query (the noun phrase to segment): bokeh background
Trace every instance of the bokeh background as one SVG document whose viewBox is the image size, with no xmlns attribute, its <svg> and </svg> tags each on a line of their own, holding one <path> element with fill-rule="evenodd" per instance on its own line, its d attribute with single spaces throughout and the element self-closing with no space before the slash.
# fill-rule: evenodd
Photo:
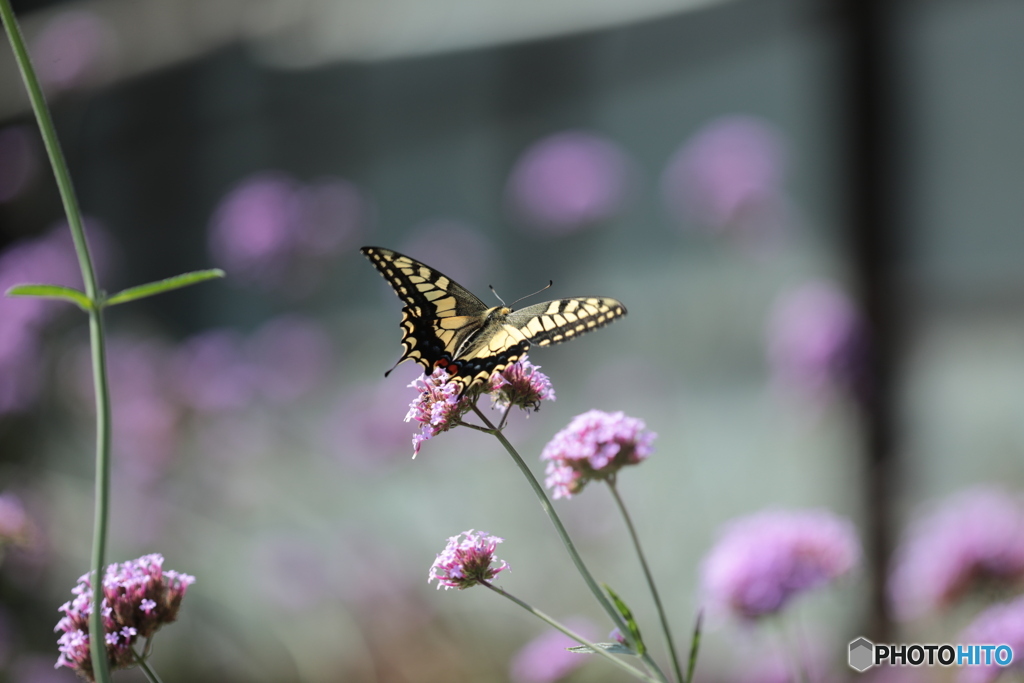
<svg viewBox="0 0 1024 683">
<path fill-rule="evenodd" d="M 438 436 L 411 461 L 413 425 L 403 422 L 418 370 L 408 364 L 382 379 L 399 353 L 399 301 L 357 251 L 365 243 L 397 249 L 434 266 L 490 302 L 489 283 L 509 302 L 554 280 L 550 296 L 611 295 L 627 304 L 629 317 L 582 340 L 530 354 L 552 379 L 558 400 L 512 418 L 509 434 L 539 474 L 538 452 L 574 415 L 595 408 L 642 417 L 659 436 L 651 460 L 619 477 L 679 635 L 704 603 L 700 565 L 726 521 L 766 509 L 826 509 L 855 521 L 866 551 L 858 570 L 769 623 L 745 624 L 711 614 L 697 680 L 788 680 L 780 659 L 793 632 L 818 681 L 845 676 L 845 644 L 858 635 L 951 642 L 991 596 L 895 622 L 881 584 L 907 525 L 964 490 L 996 485 L 1011 498 L 1024 486 L 1024 96 L 1017 73 L 1024 64 L 1024 6 L 1013 0 L 904 0 L 892 3 L 760 0 L 537 4 L 445 2 L 79 0 L 14 2 L 48 91 L 107 291 L 191 270 L 222 266 L 228 278 L 109 311 L 115 445 L 110 560 L 163 552 L 168 566 L 197 576 L 177 623 L 158 636 L 153 663 L 167 681 L 612 681 L 619 675 L 596 661 L 546 672 L 519 652 L 546 628 L 487 591 L 439 592 L 424 579 L 447 537 L 473 527 L 503 536 L 507 590 L 600 639 L 608 628 L 517 470 L 492 439 L 465 429 Z M 92 516 L 92 403 L 85 321 L 65 304 L 2 300 L 0 304 L 0 487 L 12 510 L 0 575 L 0 671 L 16 683 L 75 680 L 68 669 L 54 671 L 57 609 L 88 564 Z M 10 54 L 0 53 L 0 287 L 26 281 L 79 282 L 58 196 Z M 598 578 L 618 587 L 660 648 L 653 609 L 608 493 L 597 486 L 557 506 Z"/>
</svg>

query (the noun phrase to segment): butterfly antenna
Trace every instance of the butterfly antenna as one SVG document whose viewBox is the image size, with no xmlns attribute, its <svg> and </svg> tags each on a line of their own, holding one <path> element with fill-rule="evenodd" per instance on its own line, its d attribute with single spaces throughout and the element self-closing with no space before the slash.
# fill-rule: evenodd
<svg viewBox="0 0 1024 683">
<path fill-rule="evenodd" d="M 503 300 L 492 285 L 489 285 L 489 288 L 496 297 L 500 301 L 503 306 L 507 306 Z"/>
<path fill-rule="evenodd" d="M 548 285 L 533 293 L 522 297 L 514 302 L 513 302 L 512 306 L 521 301 L 525 299 L 536 295 L 552 287 L 553 285 L 553 280 L 550 280 Z"/>
</svg>

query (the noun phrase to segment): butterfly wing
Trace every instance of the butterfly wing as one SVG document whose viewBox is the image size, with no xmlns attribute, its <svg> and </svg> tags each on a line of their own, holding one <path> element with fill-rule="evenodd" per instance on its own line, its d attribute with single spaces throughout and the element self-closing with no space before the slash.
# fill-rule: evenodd
<svg viewBox="0 0 1024 683">
<path fill-rule="evenodd" d="M 509 314 L 506 319 L 508 325 L 520 331 L 529 343 L 544 346 L 561 343 L 590 331 L 606 325 L 627 313 L 623 304 L 615 299 L 603 297 L 574 297 L 551 301 L 527 307 Z"/>
<path fill-rule="evenodd" d="M 487 307 L 480 299 L 460 285 L 441 273 L 412 258 L 387 249 L 376 247 L 364 247 L 360 251 L 384 277 L 404 304 L 401 321 L 403 354 L 398 363 L 411 359 L 423 366 L 427 372 L 432 372 L 437 364 L 448 365 L 466 340 L 481 330 L 485 323 Z"/>
<path fill-rule="evenodd" d="M 493 372 L 500 371 L 523 356 L 531 345 L 546 346 L 563 342 L 609 323 L 627 313 L 625 307 L 615 299 L 599 297 L 580 297 L 556 300 L 531 306 L 489 319 L 482 331 L 467 340 L 465 349 L 459 352 L 456 359 L 460 366 L 460 372 L 470 375 L 470 385 L 486 380 Z"/>
</svg>

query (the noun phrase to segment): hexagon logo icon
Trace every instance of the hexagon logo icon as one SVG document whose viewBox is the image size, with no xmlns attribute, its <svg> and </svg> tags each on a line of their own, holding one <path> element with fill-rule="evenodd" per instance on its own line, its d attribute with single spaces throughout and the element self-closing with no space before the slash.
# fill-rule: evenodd
<svg viewBox="0 0 1024 683">
<path fill-rule="evenodd" d="M 850 667 L 859 672 L 863 672 L 870 668 L 874 665 L 873 656 L 874 644 L 870 641 L 863 637 L 860 637 L 849 643 L 849 647 L 848 662 Z"/>
</svg>

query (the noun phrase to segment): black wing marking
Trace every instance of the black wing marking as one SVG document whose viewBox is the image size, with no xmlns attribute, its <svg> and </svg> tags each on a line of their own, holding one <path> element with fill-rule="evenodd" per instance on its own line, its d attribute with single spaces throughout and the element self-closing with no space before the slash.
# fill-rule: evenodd
<svg viewBox="0 0 1024 683">
<path fill-rule="evenodd" d="M 628 313 L 622 303 L 615 299 L 602 297 L 575 297 L 546 302 L 530 306 L 507 315 L 507 323 L 519 330 L 528 341 L 539 346 L 546 346 L 563 342 L 608 324 Z"/>
</svg>

